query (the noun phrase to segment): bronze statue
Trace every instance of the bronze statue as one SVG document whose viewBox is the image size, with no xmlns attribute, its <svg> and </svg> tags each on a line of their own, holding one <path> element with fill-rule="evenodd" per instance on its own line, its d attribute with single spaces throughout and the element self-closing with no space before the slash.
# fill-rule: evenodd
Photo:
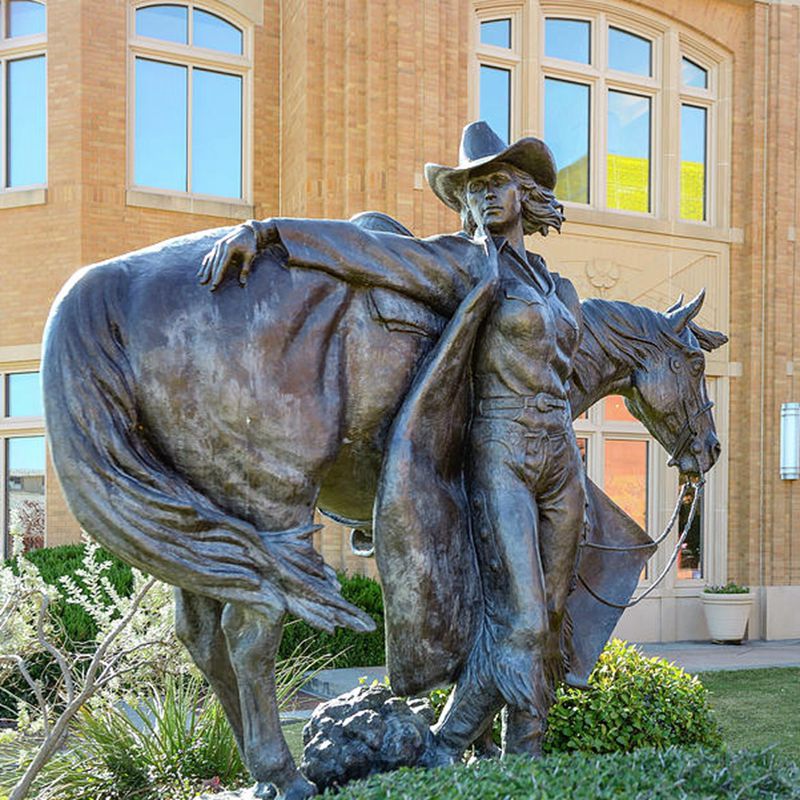
<svg viewBox="0 0 800 800">
<path fill-rule="evenodd" d="M 459 168 L 427 167 L 428 179 L 439 198 L 462 213 L 464 232 L 418 240 L 385 215 L 365 214 L 353 221 L 271 220 L 184 237 L 88 268 L 63 289 L 48 322 L 43 366 L 47 422 L 56 468 L 73 511 L 83 526 L 113 552 L 178 587 L 178 632 L 224 705 L 252 775 L 295 799 L 316 791 L 296 769 L 280 732 L 274 695 L 274 659 L 287 610 L 322 628 L 370 629 L 371 620 L 340 597 L 335 577 L 310 544 L 315 506 L 373 535 L 386 603 L 388 665 L 394 691 L 405 695 L 454 681 L 458 688 L 437 726 L 427 763 L 451 761 L 482 734 L 501 705 L 509 705 L 506 750 L 536 754 L 556 679 L 582 684 L 634 588 L 653 541 L 584 478 L 570 421 L 606 393 L 621 393 L 686 476 L 701 476 L 720 453 L 704 385 L 701 350 L 720 346 L 725 338 L 692 323 L 703 297 L 662 314 L 622 303 L 579 301 L 571 285 L 524 248 L 523 234 L 561 227 L 561 207 L 554 198 L 555 164 L 545 143 L 529 137 L 506 148 L 483 122 L 465 128 Z M 246 292 L 225 277 L 234 270 Z"/>
</svg>

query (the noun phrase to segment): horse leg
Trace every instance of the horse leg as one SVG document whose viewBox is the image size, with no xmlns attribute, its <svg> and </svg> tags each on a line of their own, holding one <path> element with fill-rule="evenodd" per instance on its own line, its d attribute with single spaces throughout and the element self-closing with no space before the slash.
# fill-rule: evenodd
<svg viewBox="0 0 800 800">
<path fill-rule="evenodd" d="M 230 660 L 226 642 L 221 625 L 222 604 L 212 599 L 177 588 L 175 592 L 175 621 L 177 637 L 186 647 L 195 663 L 210 685 L 221 704 L 230 724 L 240 751 L 244 755 L 242 720 L 237 679 Z"/>
<path fill-rule="evenodd" d="M 284 611 L 277 608 L 271 613 L 262 610 L 256 611 L 244 604 L 230 603 L 223 608 L 221 622 L 231 662 L 238 681 L 239 701 L 243 726 L 243 754 L 247 767 L 257 782 L 274 784 L 286 800 L 302 800 L 316 794 L 316 787 L 302 776 L 295 764 L 281 731 L 275 688 L 275 660 L 282 633 Z"/>
</svg>

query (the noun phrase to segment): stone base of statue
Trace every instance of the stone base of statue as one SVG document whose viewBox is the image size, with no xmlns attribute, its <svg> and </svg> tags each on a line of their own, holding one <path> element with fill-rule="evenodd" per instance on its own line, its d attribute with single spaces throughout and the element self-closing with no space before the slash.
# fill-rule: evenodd
<svg viewBox="0 0 800 800">
<path fill-rule="evenodd" d="M 407 700 L 393 696 L 388 686 L 360 687 L 318 706 L 303 731 L 304 750 L 301 771 L 322 790 L 375 774 L 394 770 L 401 767 L 419 765 L 433 744 L 430 726 L 435 720 L 434 710 L 426 699 Z"/>
</svg>

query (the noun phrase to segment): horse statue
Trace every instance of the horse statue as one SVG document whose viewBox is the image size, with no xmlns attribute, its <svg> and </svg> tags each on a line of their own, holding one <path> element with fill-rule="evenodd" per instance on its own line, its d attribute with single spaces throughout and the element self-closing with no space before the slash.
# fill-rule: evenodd
<svg viewBox="0 0 800 800">
<path fill-rule="evenodd" d="M 388 437 L 403 400 L 454 309 L 410 298 L 393 285 L 353 285 L 325 272 L 290 268 L 280 247 L 269 247 L 254 262 L 246 291 L 229 280 L 212 293 L 198 282 L 195 271 L 226 228 L 177 238 L 82 269 L 61 290 L 47 322 L 42 366 L 47 431 L 58 476 L 71 509 L 83 528 L 112 553 L 176 587 L 178 634 L 221 701 L 249 770 L 267 797 L 272 783 L 288 798 L 310 797 L 316 790 L 297 769 L 280 730 L 273 668 L 285 614 L 291 613 L 326 631 L 338 625 L 365 632 L 375 627 L 372 619 L 342 599 L 335 574 L 312 546 L 315 508 L 370 532 Z M 570 399 L 574 418 L 606 394 L 621 394 L 685 476 L 701 476 L 720 454 L 705 386 L 703 352 L 722 345 L 726 338 L 693 322 L 703 302 L 702 294 L 663 313 L 628 304 L 595 299 L 583 302 L 585 324 Z M 462 656 L 445 630 L 455 616 L 469 619 L 473 589 L 466 585 L 448 597 L 449 609 L 437 608 L 436 573 L 417 574 L 418 585 L 408 585 L 409 573 L 386 574 L 381 566 L 409 546 L 405 541 L 383 541 L 376 528 L 376 548 L 387 605 L 389 668 L 395 691 L 422 690 L 452 678 Z M 632 550 L 604 558 L 602 551 L 583 552 L 581 562 L 593 560 L 594 594 L 609 586 L 618 607 L 629 599 L 653 542 L 595 487 L 589 492 L 596 536 L 602 538 L 615 524 Z M 585 628 L 590 641 L 570 664 L 577 684 L 587 675 L 621 611 L 576 585 L 574 623 Z M 408 643 L 418 618 L 390 622 L 392 603 L 412 589 L 426 594 L 430 626 Z M 451 649 L 446 663 L 412 682 L 402 668 L 440 635 Z M 438 563 L 468 568 L 462 543 L 447 541 L 447 531 L 432 531 Z M 354 220 L 367 239 L 390 222 L 378 214 Z"/>
</svg>

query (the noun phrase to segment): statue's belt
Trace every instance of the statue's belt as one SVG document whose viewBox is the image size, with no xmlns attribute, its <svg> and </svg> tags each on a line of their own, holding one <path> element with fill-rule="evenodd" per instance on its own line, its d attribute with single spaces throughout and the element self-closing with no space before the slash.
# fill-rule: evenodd
<svg viewBox="0 0 800 800">
<path fill-rule="evenodd" d="M 549 411 L 568 408 L 568 400 L 547 393 L 542 392 L 535 395 L 527 396 L 516 395 L 493 397 L 485 397 L 478 400 L 478 414 L 500 410 L 515 410 L 528 409 L 535 410 L 545 413 Z"/>
</svg>

